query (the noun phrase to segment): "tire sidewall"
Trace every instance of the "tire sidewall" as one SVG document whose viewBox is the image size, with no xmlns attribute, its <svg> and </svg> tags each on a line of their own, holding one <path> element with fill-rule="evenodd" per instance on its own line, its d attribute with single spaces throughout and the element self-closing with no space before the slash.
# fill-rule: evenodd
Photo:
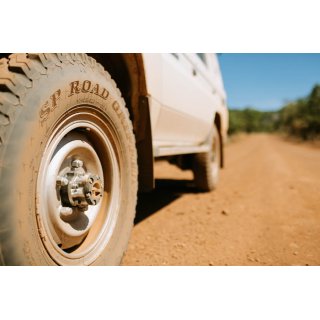
<svg viewBox="0 0 320 320">
<path fill-rule="evenodd" d="M 38 212 L 39 195 L 36 190 L 38 175 L 43 153 L 57 121 L 64 115 L 71 112 L 79 105 L 90 105 L 99 112 L 105 114 L 116 129 L 118 138 L 121 156 L 120 167 L 121 190 L 119 216 L 113 234 L 104 251 L 93 263 L 98 265 L 103 264 L 112 265 L 119 264 L 128 241 L 133 222 L 136 200 L 136 185 L 137 177 L 136 158 L 134 138 L 124 103 L 110 77 L 106 76 L 106 72 L 100 72 L 88 65 L 78 64 L 68 64 L 61 67 L 52 68 L 46 77 L 33 81 L 33 86 L 21 100 L 23 104 L 10 135 L 3 161 L 4 167 L 2 178 L 5 184 L 6 200 L 3 210 L 5 210 L 7 235 L 4 255 L 8 258 L 8 264 L 32 265 L 53 265 L 57 262 L 49 255 L 43 243 L 46 239 L 41 220 L 41 213 Z M 71 84 L 78 80 L 81 86 L 87 80 L 85 88 L 77 93 L 72 91 Z M 91 92 L 87 90 L 90 82 L 92 86 L 99 84 L 100 91 Z M 86 260 L 80 259 L 71 264 L 86 264 Z M 106 93 L 101 95 L 103 88 L 109 93 L 105 100 Z M 124 184 L 124 176 L 128 181 Z"/>
</svg>

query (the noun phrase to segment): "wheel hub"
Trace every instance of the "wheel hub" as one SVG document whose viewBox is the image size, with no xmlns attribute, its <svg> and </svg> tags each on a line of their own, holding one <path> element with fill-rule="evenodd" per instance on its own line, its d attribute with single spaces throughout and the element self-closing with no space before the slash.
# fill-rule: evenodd
<svg viewBox="0 0 320 320">
<path fill-rule="evenodd" d="M 97 205 L 101 200 L 103 193 L 103 186 L 100 176 L 85 171 L 83 161 L 79 159 L 71 161 L 71 168 L 62 176 L 58 176 L 56 181 L 58 193 L 60 196 L 62 206 L 60 213 L 61 218 L 66 221 L 73 220 L 76 216 L 75 212 L 82 212 L 87 211 L 89 205 Z"/>
</svg>

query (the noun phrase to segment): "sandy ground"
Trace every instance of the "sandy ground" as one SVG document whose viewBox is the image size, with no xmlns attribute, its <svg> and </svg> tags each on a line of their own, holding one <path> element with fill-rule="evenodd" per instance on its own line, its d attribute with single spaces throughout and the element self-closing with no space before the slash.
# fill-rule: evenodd
<svg viewBox="0 0 320 320">
<path fill-rule="evenodd" d="M 156 189 L 152 193 L 139 196 L 136 221 L 126 255 L 122 261 L 122 265 L 320 265 L 320 148 L 286 141 L 279 137 L 265 134 L 258 134 L 240 137 L 226 146 L 226 168 L 222 170 L 218 188 L 210 193 L 197 193 L 192 184 L 192 174 L 188 171 L 183 171 L 165 162 L 156 163 Z"/>
</svg>

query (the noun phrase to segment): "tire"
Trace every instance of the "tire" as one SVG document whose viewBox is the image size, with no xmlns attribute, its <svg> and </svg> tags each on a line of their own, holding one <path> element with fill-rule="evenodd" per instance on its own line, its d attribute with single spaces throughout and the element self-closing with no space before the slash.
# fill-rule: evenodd
<svg viewBox="0 0 320 320">
<path fill-rule="evenodd" d="M 137 197 L 137 158 L 134 135 L 128 111 L 120 92 L 108 73 L 93 59 L 84 54 L 12 54 L 8 59 L 0 59 L 0 182 L 0 263 L 7 265 L 116 265 L 120 263 L 127 246 L 134 220 Z"/>
<path fill-rule="evenodd" d="M 221 140 L 219 132 L 216 125 L 214 125 L 212 131 L 210 142 L 211 148 L 209 152 L 195 154 L 193 158 L 193 162 L 192 166 L 194 178 L 194 182 L 197 188 L 201 191 L 207 192 L 215 189 L 218 183 L 221 163 Z"/>
</svg>

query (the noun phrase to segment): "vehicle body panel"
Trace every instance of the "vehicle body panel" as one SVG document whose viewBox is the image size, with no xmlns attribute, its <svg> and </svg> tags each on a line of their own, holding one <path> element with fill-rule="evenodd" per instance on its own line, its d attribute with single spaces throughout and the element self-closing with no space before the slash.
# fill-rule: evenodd
<svg viewBox="0 0 320 320">
<path fill-rule="evenodd" d="M 202 54 L 190 53 L 186 54 L 176 53 L 170 53 L 152 54 L 142 54 L 144 64 L 144 68 L 147 90 L 149 99 L 153 146 L 154 150 L 160 148 L 200 146 L 206 143 L 215 118 L 216 113 L 219 113 L 222 120 L 221 129 L 225 132 L 227 128 L 226 111 L 226 96 L 224 90 L 217 58 L 215 54 Z M 221 133 L 222 137 L 226 134 Z"/>
</svg>

